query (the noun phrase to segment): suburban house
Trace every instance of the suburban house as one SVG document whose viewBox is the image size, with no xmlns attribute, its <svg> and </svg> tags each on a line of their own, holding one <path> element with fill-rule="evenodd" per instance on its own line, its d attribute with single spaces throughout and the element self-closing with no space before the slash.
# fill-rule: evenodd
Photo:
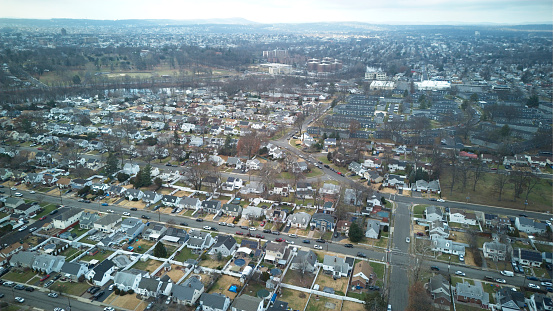
<svg viewBox="0 0 553 311">
<path fill-rule="evenodd" d="M 501 287 L 496 293 L 496 304 L 498 308 L 501 308 L 501 310 L 510 311 L 515 311 L 524 310 L 527 306 L 526 300 L 524 294 L 519 291 L 514 291 L 509 287 Z"/>
<path fill-rule="evenodd" d="M 206 200 L 201 203 L 201 206 L 205 212 L 215 214 L 219 213 L 219 212 L 221 208 L 221 201 L 213 200 Z"/>
<path fill-rule="evenodd" d="M 245 164 L 239 158 L 235 157 L 229 157 L 226 164 L 227 166 L 234 167 L 239 170 L 243 168 L 241 167 Z"/>
<path fill-rule="evenodd" d="M 195 249 L 203 250 L 204 249 L 208 249 L 214 242 L 214 241 L 210 233 L 198 230 L 192 230 L 188 233 L 190 237 L 186 243 L 188 248 Z"/>
<path fill-rule="evenodd" d="M 140 220 L 140 219 L 131 218 L 127 218 L 121 222 L 121 229 L 125 234 L 127 239 L 129 239 L 134 240 L 140 234 L 141 234 L 146 226 L 147 225 Z"/>
<path fill-rule="evenodd" d="M 86 229 L 88 230 L 93 228 L 94 222 L 100 218 L 100 217 L 97 213 L 85 212 L 83 213 L 82 213 L 80 218 L 79 221 L 79 225 L 80 229 Z"/>
<path fill-rule="evenodd" d="M 244 186 L 240 191 L 241 194 L 261 194 L 263 193 L 265 188 L 263 184 L 260 182 L 255 181 L 251 181 L 248 185 Z"/>
<path fill-rule="evenodd" d="M 242 295 L 234 299 L 234 300 L 231 306 L 231 311 L 263 311 L 263 299 L 256 297 L 251 296 L 244 294 L 242 294 Z"/>
<path fill-rule="evenodd" d="M 379 238 L 380 230 L 380 221 L 373 219 L 367 219 L 367 228 L 365 233 L 365 237 L 374 239 L 378 239 Z"/>
<path fill-rule="evenodd" d="M 144 193 L 139 189 L 127 189 L 127 190 L 125 193 L 126 198 L 130 201 L 137 201 L 142 199 L 144 195 Z"/>
<path fill-rule="evenodd" d="M 465 255 L 465 245 L 461 243 L 455 242 L 441 238 L 437 238 L 432 240 L 431 249 L 438 252 L 455 255 Z"/>
<path fill-rule="evenodd" d="M 150 224 L 146 230 L 143 234 L 143 237 L 151 241 L 155 241 L 159 240 L 162 235 L 164 234 L 167 229 L 164 224 L 150 222 Z"/>
<path fill-rule="evenodd" d="M 481 284 L 476 285 L 472 285 L 465 281 L 462 283 L 457 283 L 454 289 L 454 296 L 456 300 L 467 303 L 472 303 L 477 304 L 481 307 L 487 309 L 489 302 L 489 293 L 484 291 Z"/>
<path fill-rule="evenodd" d="M 329 183 L 324 183 L 322 188 L 318 191 L 322 194 L 331 195 L 335 195 L 339 193 L 340 191 L 340 186 L 338 185 L 333 184 Z"/>
<path fill-rule="evenodd" d="M 539 267 L 542 265 L 543 259 L 541 253 L 537 251 L 517 248 L 513 250 L 513 254 L 512 258 L 518 258 L 519 263 L 526 266 Z"/>
<path fill-rule="evenodd" d="M 171 195 L 163 195 L 161 202 L 166 206 L 177 207 L 178 203 L 178 202 L 180 199 L 181 198 Z"/>
<path fill-rule="evenodd" d="M 118 271 L 114 276 L 114 283 L 117 288 L 122 291 L 136 290 L 142 278 L 142 276 L 145 272 L 140 270 L 134 269 L 128 269 L 130 270 Z"/>
<path fill-rule="evenodd" d="M 27 251 L 20 251 L 12 255 L 9 262 L 11 267 L 27 268 L 31 269 L 33 265 L 35 257 L 38 253 Z"/>
<path fill-rule="evenodd" d="M 158 202 L 162 199 L 163 195 L 156 193 L 158 192 L 150 191 L 145 191 L 143 192 L 142 201 L 145 203 L 150 204 L 154 204 Z"/>
<path fill-rule="evenodd" d="M 90 280 L 97 286 L 102 286 L 106 284 L 110 279 L 112 274 L 115 269 L 115 264 L 110 260 L 106 259 L 97 265 L 91 270 L 87 273 L 86 278 Z"/>
<path fill-rule="evenodd" d="M 354 161 L 349 164 L 348 169 L 354 173 L 359 176 L 364 176 L 362 175 L 366 172 L 366 168 L 364 167 L 360 164 Z"/>
<path fill-rule="evenodd" d="M 460 209 L 455 208 L 451 208 L 449 212 L 449 221 L 451 222 L 464 224 L 471 225 L 476 225 L 476 216 L 474 213 L 470 213 Z"/>
<path fill-rule="evenodd" d="M 12 212 L 18 206 L 25 203 L 26 202 L 22 199 L 17 197 L 8 197 L 4 203 L 4 207 Z"/>
<path fill-rule="evenodd" d="M 202 207 L 202 203 L 198 198 L 182 197 L 179 202 L 178 205 L 178 206 L 183 208 L 196 210 Z"/>
<path fill-rule="evenodd" d="M 328 214 L 322 213 L 315 213 L 311 218 L 310 225 L 320 230 L 333 231 L 334 228 L 335 220 L 333 216 Z"/>
<path fill-rule="evenodd" d="M 351 282 L 351 286 L 353 290 L 366 289 L 374 281 L 375 275 L 373 269 L 370 265 L 368 261 L 359 261 L 354 267 Z"/>
<path fill-rule="evenodd" d="M 417 180 L 413 186 L 412 187 L 412 191 L 423 192 L 440 193 L 441 191 L 439 180 L 435 180 L 428 182 L 424 180 Z"/>
<path fill-rule="evenodd" d="M 428 234 L 431 239 L 441 238 L 446 239 L 449 237 L 449 229 L 448 224 L 440 220 L 435 220 L 430 222 L 429 221 Z"/>
<path fill-rule="evenodd" d="M 64 262 L 64 263 L 61 268 L 60 273 L 65 277 L 69 279 L 74 282 L 77 282 L 80 277 L 85 275 L 88 271 L 88 268 L 86 264 L 84 264 L 73 262 Z"/>
<path fill-rule="evenodd" d="M 346 262 L 344 258 L 335 256 L 325 255 L 322 266 L 325 273 L 332 275 L 335 277 L 348 277 L 350 270 L 350 266 Z"/>
<path fill-rule="evenodd" d="M 65 261 L 65 256 L 56 256 L 45 254 L 39 254 L 35 256 L 32 266 L 33 270 L 42 272 L 48 274 L 61 271 L 61 269 Z"/>
<path fill-rule="evenodd" d="M 137 293 L 145 297 L 158 297 L 160 293 L 163 283 L 163 282 L 158 279 L 144 277 L 140 279 L 138 286 L 135 291 Z"/>
<path fill-rule="evenodd" d="M 204 286 L 198 278 L 194 277 L 190 277 L 181 285 L 172 285 L 171 291 L 172 299 L 179 304 L 186 305 L 194 305 L 200 297 L 204 291 Z"/>
<path fill-rule="evenodd" d="M 216 238 L 216 242 L 208 253 L 213 254 L 221 253 L 223 257 L 226 257 L 232 255 L 237 249 L 238 245 L 236 241 L 233 236 L 229 235 L 220 235 Z"/>
<path fill-rule="evenodd" d="M 227 191 L 233 191 L 237 189 L 239 189 L 243 187 L 243 180 L 239 178 L 232 177 L 228 177 L 226 182 L 222 184 L 222 190 Z"/>
<path fill-rule="evenodd" d="M 505 260 L 506 257 L 507 247 L 506 245 L 497 241 L 493 241 L 491 242 L 487 242 L 483 243 L 483 253 L 485 258 L 490 258 L 494 260 L 495 261 L 501 260 L 501 261 Z"/>
<path fill-rule="evenodd" d="M 448 307 L 448 309 L 451 304 L 450 284 L 441 274 L 437 274 L 430 279 L 427 287 L 429 291 L 434 302 L 435 303 Z"/>
<path fill-rule="evenodd" d="M 27 218 L 35 215 L 41 208 L 42 207 L 38 204 L 25 203 L 19 205 L 14 209 L 13 213 L 20 214 L 24 215 Z"/>
<path fill-rule="evenodd" d="M 351 221 L 345 220 L 339 220 L 336 225 L 336 231 L 342 234 L 347 235 L 351 226 Z"/>
<path fill-rule="evenodd" d="M 516 217 L 515 222 L 515 226 L 520 232 L 524 232 L 530 234 L 542 234 L 546 232 L 547 225 L 544 223 L 534 221 L 525 217 Z"/>
<path fill-rule="evenodd" d="M 530 298 L 528 301 L 528 304 L 530 311 L 549 311 L 553 310 L 553 302 L 551 298 L 543 294 L 539 293 L 534 293 Z"/>
<path fill-rule="evenodd" d="M 98 219 L 94 224 L 94 229 L 95 229 L 102 232 L 109 233 L 114 232 L 116 228 L 117 225 L 122 221 L 122 217 L 120 215 L 114 214 L 107 214 L 102 218 Z"/>
<path fill-rule="evenodd" d="M 161 239 L 161 241 L 176 244 L 183 244 L 187 242 L 190 236 L 185 229 L 170 227 L 166 229 L 165 234 Z"/>
<path fill-rule="evenodd" d="M 405 185 L 405 176 L 401 176 L 392 174 L 387 174 L 383 183 L 384 188 L 385 187 L 396 188 L 403 188 Z"/>
<path fill-rule="evenodd" d="M 289 215 L 287 221 L 289 226 L 293 228 L 298 228 L 305 229 L 307 228 L 309 224 L 311 219 L 311 215 L 305 212 L 300 212 Z"/>
<path fill-rule="evenodd" d="M 78 179 L 72 179 L 70 183 L 70 187 L 73 189 L 75 189 L 79 190 L 87 186 L 91 186 L 92 185 L 92 181 L 90 181 L 82 179 L 76 178 Z"/>
<path fill-rule="evenodd" d="M 234 204 L 230 204 L 226 203 L 227 204 L 223 204 L 221 208 L 222 213 L 226 215 L 236 217 L 242 214 L 242 207 L 239 205 Z"/>
<path fill-rule="evenodd" d="M 430 222 L 433 221 L 437 220 L 439 221 L 443 221 L 443 213 L 441 208 L 437 206 L 427 206 L 424 213 L 425 215 L 426 220 Z"/>
<path fill-rule="evenodd" d="M 204 293 L 200 296 L 199 303 L 203 311 L 227 311 L 230 305 L 230 298 L 218 293 L 208 294 L 210 293 Z"/>
<path fill-rule="evenodd" d="M 311 250 L 306 251 L 302 250 L 299 250 L 296 256 L 294 256 L 290 265 L 290 269 L 295 270 L 303 270 L 307 272 L 313 273 L 315 271 L 315 267 L 317 263 L 317 257 L 315 253 Z"/>
<path fill-rule="evenodd" d="M 242 216 L 246 219 L 256 219 L 262 216 L 265 210 L 260 207 L 255 206 L 251 205 L 248 205 L 247 207 L 243 209 L 242 214 Z"/>
<path fill-rule="evenodd" d="M 53 227 L 57 229 L 62 229 L 62 230 L 73 226 L 77 224 L 83 212 L 83 209 L 77 208 L 70 208 L 70 209 L 55 217 L 54 216 L 53 223 Z"/>
<path fill-rule="evenodd" d="M 265 246 L 266 250 L 266 254 L 265 255 L 264 260 L 272 263 L 277 264 L 285 265 L 288 261 L 290 253 L 288 248 L 288 244 L 284 242 L 273 242 L 269 241 Z"/>
</svg>

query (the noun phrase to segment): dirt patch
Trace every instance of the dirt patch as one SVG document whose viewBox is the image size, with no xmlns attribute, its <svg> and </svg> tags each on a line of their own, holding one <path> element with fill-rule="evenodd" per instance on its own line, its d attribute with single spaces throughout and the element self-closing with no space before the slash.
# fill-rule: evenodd
<svg viewBox="0 0 553 311">
<path fill-rule="evenodd" d="M 306 288 L 310 288 L 313 282 L 315 275 L 316 274 L 309 273 L 305 273 L 302 277 L 298 271 L 289 269 L 286 274 L 284 278 L 283 283 L 294 284 L 292 285 L 300 286 Z"/>
<path fill-rule="evenodd" d="M 325 289 L 324 288 L 324 287 L 328 287 L 332 288 L 336 291 L 339 291 L 345 294 L 348 283 L 348 279 L 347 277 L 343 277 L 335 280 L 331 277 L 323 273 L 319 273 L 319 274 L 315 283 L 319 285 L 321 290 Z"/>
<path fill-rule="evenodd" d="M 178 191 L 174 194 L 173 195 L 178 197 L 182 197 L 186 196 L 187 197 L 191 195 L 193 193 L 189 192 L 180 190 Z"/>
<path fill-rule="evenodd" d="M 139 261 L 135 264 L 134 263 L 133 268 L 146 271 L 150 273 L 154 272 L 162 263 L 162 262 L 155 260 L 149 259 L 151 260 L 149 260 L 145 262 Z"/>
<path fill-rule="evenodd" d="M 227 289 L 229 289 L 231 285 L 235 285 L 240 286 L 240 280 L 237 278 L 230 276 L 226 275 L 222 275 L 214 285 L 209 292 L 210 293 L 219 293 L 224 295 L 232 299 L 236 298 L 237 294 L 238 293 L 231 292 Z"/>
<path fill-rule="evenodd" d="M 171 264 L 171 270 L 165 273 L 171 278 L 171 280 L 175 283 L 181 279 L 185 274 L 184 268 L 182 266 L 173 264 L 172 266 Z"/>
<path fill-rule="evenodd" d="M 118 296 L 116 296 L 116 298 L 112 300 L 110 304 L 116 307 L 117 307 L 129 310 L 133 310 L 139 306 L 143 301 L 135 297 L 137 296 L 133 294 L 132 295 Z"/>
<path fill-rule="evenodd" d="M 119 206 L 123 206 L 131 208 L 144 209 L 146 204 L 140 201 L 133 201 L 123 200 L 119 205 Z"/>
<path fill-rule="evenodd" d="M 281 294 L 279 298 L 284 301 L 286 301 L 289 303 L 289 307 L 294 310 L 303 310 L 305 307 L 307 303 L 308 299 L 308 294 L 302 292 L 284 288 L 281 288 Z"/>
<path fill-rule="evenodd" d="M 476 266 L 472 252 L 467 248 L 467 250 L 464 257 L 465 263 L 465 264 L 473 266 Z M 483 255 L 482 256 L 483 258 Z"/>
<path fill-rule="evenodd" d="M 172 188 L 163 188 L 157 192 L 161 193 L 160 194 L 164 195 L 168 195 L 173 191 L 177 189 Z"/>
</svg>

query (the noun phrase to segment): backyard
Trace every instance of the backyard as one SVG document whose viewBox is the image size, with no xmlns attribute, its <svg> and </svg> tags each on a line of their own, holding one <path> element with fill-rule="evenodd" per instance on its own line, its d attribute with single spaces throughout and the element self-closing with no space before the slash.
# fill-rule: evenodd
<svg viewBox="0 0 553 311">
<path fill-rule="evenodd" d="M 294 284 L 292 285 L 300 286 L 306 288 L 311 288 L 311 286 L 315 277 L 315 273 L 305 273 L 302 277 L 299 271 L 290 269 L 286 272 L 286 274 L 283 280 L 283 283 Z"/>
<path fill-rule="evenodd" d="M 281 292 L 280 299 L 289 303 L 289 307 L 293 310 L 304 310 L 305 307 L 307 303 L 308 299 L 309 296 L 305 293 L 300 291 L 297 291 L 281 287 Z"/>
<path fill-rule="evenodd" d="M 143 261 L 139 260 L 137 263 L 132 266 L 132 268 L 145 271 L 150 272 L 150 273 L 156 270 L 162 263 L 162 262 L 156 260 L 150 259 L 151 260 Z"/>
<path fill-rule="evenodd" d="M 227 275 L 221 275 L 221 276 L 217 281 L 212 287 L 209 292 L 210 293 L 219 293 L 224 295 L 232 299 L 234 299 L 237 295 L 237 293 L 231 292 L 230 293 L 229 289 L 231 285 L 235 285 L 240 286 L 240 280 L 234 277 Z"/>
<path fill-rule="evenodd" d="M 193 251 L 191 249 L 184 247 L 186 248 L 182 248 L 180 252 L 173 258 L 173 260 L 181 262 L 183 262 L 189 259 L 196 259 L 200 256 L 191 252 Z"/>
<path fill-rule="evenodd" d="M 307 306 L 306 311 L 312 311 L 333 310 L 340 311 L 341 309 L 341 301 L 339 300 L 326 297 L 322 296 L 312 295 Z"/>
<path fill-rule="evenodd" d="M 319 274 L 315 282 L 315 284 L 317 284 L 321 287 L 318 289 L 322 291 L 325 287 L 333 288 L 335 292 L 335 294 L 340 295 L 345 295 L 346 290 L 348 285 L 348 280 L 350 280 L 346 277 L 339 278 L 335 280 L 330 276 L 324 273 L 319 273 Z"/>
<path fill-rule="evenodd" d="M 81 258 L 81 261 L 88 262 L 89 262 L 94 259 L 99 260 L 100 262 L 107 258 L 108 257 L 113 253 L 113 251 L 103 250 L 92 256 L 90 255 L 86 255 Z"/>
</svg>

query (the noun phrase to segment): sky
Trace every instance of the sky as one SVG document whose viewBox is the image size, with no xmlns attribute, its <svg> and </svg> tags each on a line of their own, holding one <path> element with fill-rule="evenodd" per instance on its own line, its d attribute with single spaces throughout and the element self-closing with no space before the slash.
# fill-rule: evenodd
<svg viewBox="0 0 553 311">
<path fill-rule="evenodd" d="M 514 24 L 539 23 L 553 23 L 553 0 L 373 0 L 195 0 L 87 0 L 0 0 L 0 18 L 28 18 L 39 19 L 62 18 L 111 20 L 132 19 L 185 19 L 241 18 L 260 23 L 293 23 L 345 21 L 352 21 L 372 23 L 413 24 L 466 23 L 474 24 L 489 23 Z"/>
</svg>

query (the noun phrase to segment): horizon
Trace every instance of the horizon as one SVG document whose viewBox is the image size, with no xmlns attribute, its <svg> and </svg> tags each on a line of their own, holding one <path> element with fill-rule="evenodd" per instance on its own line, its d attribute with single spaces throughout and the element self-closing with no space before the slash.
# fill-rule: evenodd
<svg viewBox="0 0 553 311">
<path fill-rule="evenodd" d="M 259 3 L 252 0 L 239 0 L 231 3 L 220 0 L 210 0 L 199 3 L 184 3 L 171 0 L 158 0 L 154 6 L 150 0 L 121 0 L 113 1 L 101 0 L 83 3 L 60 0 L 53 0 L 45 2 L 41 0 L 4 0 L 3 9 L 0 18 L 11 19 L 74 19 L 112 21 L 131 20 L 178 20 L 243 19 L 253 23 L 266 24 L 300 24 L 330 22 L 355 22 L 373 24 L 414 25 L 433 25 L 456 24 L 469 25 L 492 24 L 504 25 L 549 24 L 553 23 L 553 1 L 547 0 L 470 0 L 462 1 L 440 0 L 422 0 L 415 3 L 404 0 L 392 0 L 385 3 L 378 1 L 343 0 L 339 3 L 329 0 L 314 2 L 307 0 L 283 0 L 273 3 Z"/>
</svg>

